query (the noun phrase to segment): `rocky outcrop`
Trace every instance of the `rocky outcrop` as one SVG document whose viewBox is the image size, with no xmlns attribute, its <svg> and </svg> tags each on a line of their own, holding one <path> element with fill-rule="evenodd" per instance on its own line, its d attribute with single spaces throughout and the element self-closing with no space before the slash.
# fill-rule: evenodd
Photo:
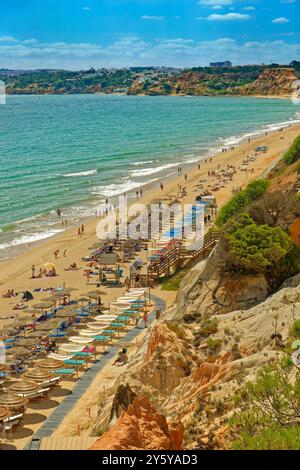
<svg viewBox="0 0 300 470">
<path fill-rule="evenodd" d="M 292 84 L 298 79 L 293 69 L 291 68 L 271 68 L 263 71 L 255 82 L 245 86 L 241 87 L 235 88 L 231 90 L 232 94 L 239 94 L 247 96 L 251 95 L 264 96 L 290 96 L 293 92 Z"/>
<path fill-rule="evenodd" d="M 155 408 L 150 405 L 147 398 L 136 398 L 126 411 L 123 411 L 118 421 L 110 430 L 97 440 L 91 450 L 182 450 L 184 432 L 183 427 L 180 423 L 172 423 L 168 424 L 166 419 L 163 415 L 159 414 Z"/>
<path fill-rule="evenodd" d="M 132 390 L 130 386 L 127 383 L 126 385 L 120 384 L 117 389 L 114 398 L 112 405 L 110 417 L 109 421 L 111 423 L 121 416 L 122 412 L 127 410 L 130 404 L 134 401 L 137 396 Z"/>
<path fill-rule="evenodd" d="M 169 395 L 180 383 L 182 378 L 189 376 L 194 365 L 189 338 L 186 331 L 181 327 L 175 323 L 172 324 L 160 323 L 153 327 L 149 340 L 144 362 L 135 374 L 144 385 L 159 392 L 163 395 Z M 181 341 L 179 341 L 178 333 L 182 337 Z"/>
<path fill-rule="evenodd" d="M 177 303 L 172 312 L 172 316 L 178 320 L 184 320 L 189 323 L 192 323 L 206 315 L 221 314 L 240 309 L 246 310 L 264 301 L 270 293 L 270 288 L 264 276 L 248 276 L 234 275 L 224 272 L 223 259 L 218 245 L 207 261 L 200 263 L 194 267 L 184 279 L 177 298 Z"/>
</svg>

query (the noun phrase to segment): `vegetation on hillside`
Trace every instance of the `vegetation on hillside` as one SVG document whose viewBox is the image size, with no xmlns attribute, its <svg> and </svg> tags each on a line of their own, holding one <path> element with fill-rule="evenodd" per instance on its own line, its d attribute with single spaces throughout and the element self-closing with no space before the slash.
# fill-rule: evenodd
<svg viewBox="0 0 300 470">
<path fill-rule="evenodd" d="M 237 409 L 230 422 L 233 433 L 236 438 L 233 445 L 234 449 L 243 450 L 300 450 L 300 370 L 293 365 L 288 357 L 287 360 L 269 365 L 261 369 L 253 382 L 248 382 L 235 399 Z"/>
<path fill-rule="evenodd" d="M 248 185 L 245 190 L 242 191 L 233 196 L 233 197 L 228 203 L 224 205 L 220 211 L 216 221 L 216 225 L 220 226 L 224 225 L 229 219 L 239 211 L 252 202 L 265 194 L 269 187 L 269 183 L 264 179 L 260 179 L 253 182 Z"/>
<path fill-rule="evenodd" d="M 199 67 L 183 70 L 148 67 L 141 67 L 118 69 L 108 69 L 79 71 L 51 70 L 16 71 L 0 70 L 0 78 L 6 82 L 8 94 L 51 94 L 94 93 L 98 92 L 111 93 L 122 91 L 129 94 L 164 95 L 178 94 L 191 95 L 264 94 L 281 94 L 282 89 L 289 88 L 289 74 L 300 74 L 299 63 L 295 60 L 289 67 L 276 64 L 268 65 L 254 65 L 227 67 Z"/>
<path fill-rule="evenodd" d="M 300 158 L 300 134 L 294 141 L 293 143 L 286 153 L 285 153 L 283 158 L 286 164 L 287 163 L 289 165 L 294 163 L 298 161 Z"/>
</svg>

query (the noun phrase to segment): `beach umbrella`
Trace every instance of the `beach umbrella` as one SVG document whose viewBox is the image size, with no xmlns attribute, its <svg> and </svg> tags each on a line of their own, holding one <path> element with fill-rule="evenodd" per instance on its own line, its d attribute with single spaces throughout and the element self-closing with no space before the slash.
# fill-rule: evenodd
<svg viewBox="0 0 300 470">
<path fill-rule="evenodd" d="M 51 331 L 59 327 L 61 323 L 61 321 L 55 321 L 57 322 L 52 322 L 48 324 L 47 325 L 47 321 L 43 326 L 41 326 L 35 330 L 45 332 Z"/>
<path fill-rule="evenodd" d="M 101 295 L 95 294 L 89 294 L 89 298 L 92 299 L 97 300 L 101 299 Z"/>
<path fill-rule="evenodd" d="M 0 408 L 0 421 L 2 421 L 9 417 L 10 417 L 11 414 L 10 413 L 7 409 L 3 408 Z"/>
<path fill-rule="evenodd" d="M 93 342 L 95 340 L 92 338 L 84 338 L 79 336 L 69 337 L 69 341 L 73 343 L 85 345 Z"/>
<path fill-rule="evenodd" d="M 23 356 L 27 356 L 31 355 L 31 351 L 23 347 L 14 347 L 16 348 L 12 348 L 9 353 L 8 353 L 6 357 L 9 358 L 13 357 L 12 356 L 16 357 L 18 356 L 22 357 Z"/>
<path fill-rule="evenodd" d="M 51 304 L 55 303 L 59 300 L 57 296 L 56 295 L 52 295 L 54 296 L 51 296 L 41 299 L 42 302 L 47 303 L 51 303 Z"/>
<path fill-rule="evenodd" d="M 27 400 L 15 394 L 8 392 L 6 393 L 2 393 L 0 396 L 0 406 L 5 408 L 12 409 L 17 409 L 23 407 L 27 404 Z"/>
<path fill-rule="evenodd" d="M 83 302 L 81 303 L 88 302 L 90 301 L 90 298 L 85 296 L 82 296 L 76 299 L 78 303 L 79 302 Z"/>
<path fill-rule="evenodd" d="M 47 309 L 52 307 L 52 303 L 46 302 L 43 302 L 35 304 L 34 303 L 33 308 L 34 308 L 38 310 L 42 310 Z"/>
<path fill-rule="evenodd" d="M 29 347 L 34 346 L 40 342 L 37 339 L 33 338 L 23 338 L 19 340 L 18 340 L 17 344 L 18 346 L 22 346 Z"/>
<path fill-rule="evenodd" d="M 87 294 L 87 296 L 96 295 L 100 296 L 105 295 L 107 295 L 107 292 L 103 290 L 96 290 L 92 291 L 87 292 L 86 296 Z"/>
<path fill-rule="evenodd" d="M 19 394 L 21 393 L 22 394 L 34 392 L 38 390 L 38 385 L 33 382 L 29 381 L 25 381 L 21 380 L 23 381 L 17 382 L 9 387 L 9 391 L 13 393 Z"/>
<path fill-rule="evenodd" d="M 74 316 L 77 314 L 73 311 L 61 311 L 56 314 L 56 318 L 69 318 Z"/>
<path fill-rule="evenodd" d="M 124 303 L 126 302 L 119 303 L 115 302 L 117 303 L 112 303 L 110 306 L 115 309 L 120 310 L 125 310 L 129 308 L 130 306 L 131 308 L 131 303 L 128 302 Z"/>
<path fill-rule="evenodd" d="M 64 362 L 49 358 L 49 359 L 42 360 L 36 363 L 39 368 L 50 370 L 53 370 L 58 369 L 64 366 Z"/>
<path fill-rule="evenodd" d="M 22 377 L 27 379 L 28 380 L 37 381 L 35 382 L 42 383 L 51 379 L 53 376 L 51 373 L 46 370 L 39 368 L 35 368 L 29 370 L 22 375 Z"/>
<path fill-rule="evenodd" d="M 45 333 L 41 332 L 43 331 L 36 330 L 31 332 L 25 337 L 30 339 L 35 338 L 41 338 L 45 336 Z"/>
<path fill-rule="evenodd" d="M 72 353 L 82 352 L 82 351 L 85 347 L 85 345 L 79 345 L 66 343 L 62 343 L 64 344 L 59 345 L 59 349 L 65 352 Z"/>
<path fill-rule="evenodd" d="M 46 270 L 50 270 L 55 269 L 55 264 L 50 262 L 48 262 L 43 265 L 43 266 Z"/>
</svg>

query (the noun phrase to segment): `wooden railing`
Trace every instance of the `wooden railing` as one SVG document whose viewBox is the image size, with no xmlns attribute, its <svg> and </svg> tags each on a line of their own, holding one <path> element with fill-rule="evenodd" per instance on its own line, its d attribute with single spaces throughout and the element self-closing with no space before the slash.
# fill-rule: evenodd
<svg viewBox="0 0 300 470">
<path fill-rule="evenodd" d="M 181 241 L 176 241 L 174 247 L 170 249 L 167 253 L 162 255 L 160 259 L 151 262 L 148 268 L 148 278 L 150 279 L 154 277 L 157 278 L 164 275 L 168 275 L 178 267 L 182 266 L 186 261 L 195 261 L 201 258 L 205 258 L 216 244 L 218 240 L 218 233 L 212 230 L 206 234 L 202 242 L 199 241 L 198 246 L 196 243 L 190 249 L 184 248 Z"/>
</svg>

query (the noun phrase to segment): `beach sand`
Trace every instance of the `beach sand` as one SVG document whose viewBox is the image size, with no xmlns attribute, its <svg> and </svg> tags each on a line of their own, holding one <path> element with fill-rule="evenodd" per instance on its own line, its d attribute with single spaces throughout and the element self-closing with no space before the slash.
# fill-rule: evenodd
<svg viewBox="0 0 300 470">
<path fill-rule="evenodd" d="M 83 275 L 85 264 L 81 259 L 90 252 L 89 247 L 98 241 L 96 234 L 96 225 L 98 221 L 95 217 L 84 221 L 85 227 L 85 235 L 82 239 L 77 239 L 77 231 L 74 227 L 29 249 L 29 251 L 9 260 L 0 263 L 0 295 L 4 294 L 8 289 L 13 289 L 17 292 L 28 290 L 32 292 L 36 288 L 60 287 L 63 285 L 79 289 L 74 293 L 78 296 L 95 288 L 95 282 L 87 283 Z M 182 203 L 192 203 L 201 192 L 197 186 L 199 180 L 211 180 L 208 176 L 209 171 L 225 168 L 229 164 L 239 168 L 247 155 L 254 152 L 255 148 L 260 145 L 265 145 L 269 147 L 268 152 L 260 154 L 248 166 L 254 172 L 245 172 L 239 171 L 235 174 L 232 182 L 227 183 L 225 187 L 214 193 L 219 207 L 229 200 L 232 195 L 232 189 L 245 186 L 252 180 L 258 177 L 271 165 L 280 158 L 300 132 L 300 125 L 294 125 L 281 131 L 272 132 L 257 138 L 252 138 L 250 143 L 244 142 L 233 150 L 217 154 L 206 162 L 200 160 L 200 171 L 196 165 L 183 168 L 182 175 L 163 181 L 164 187 L 161 191 L 160 180 L 153 185 L 144 187 L 143 197 L 139 199 L 139 203 L 148 204 L 155 200 L 171 197 L 175 199 L 178 194 L 178 184 L 186 188 L 186 196 L 182 198 Z M 88 408 L 95 411 L 99 393 L 99 384 L 104 383 L 109 387 L 115 380 L 118 375 L 123 372 L 124 368 L 113 368 L 108 364 L 95 379 L 88 391 L 89 401 L 84 397 L 79 401 L 57 431 L 63 435 L 72 435 L 81 416 L 86 416 Z M 50 399 L 50 403 L 30 405 L 28 412 L 32 413 L 32 406 L 36 406 L 40 415 L 44 418 L 52 412 L 54 408 L 63 398 L 64 393 L 69 393 L 73 386 L 72 382 L 63 382 L 61 394 L 54 399 Z M 12 323 L 11 317 L 14 305 L 21 301 L 21 296 L 8 299 L 0 298 L 0 330 Z M 25 418 L 24 425 L 28 435 L 21 432 L 10 443 L 20 449 L 24 447 L 32 435 L 42 424 L 42 420 L 27 424 Z M 54 262 L 59 276 L 54 278 L 31 279 L 31 267 L 35 264 L 36 272 L 47 262 Z M 112 302 L 124 292 L 124 288 L 107 288 L 107 294 L 103 299 L 105 304 Z M 176 293 L 163 291 L 159 288 L 155 288 L 153 293 L 164 299 L 169 307 L 175 301 Z M 39 302 L 44 298 L 49 296 L 49 292 L 34 293 L 34 301 L 29 303 Z M 78 271 L 67 272 L 63 270 L 73 262 L 77 262 Z M 60 250 L 60 256 L 56 261 L 54 255 L 55 250 Z M 127 275 L 130 264 L 126 264 L 124 268 Z M 63 250 L 67 250 L 66 257 L 63 257 Z M 187 181 L 183 178 L 186 173 L 188 177 Z"/>
</svg>

